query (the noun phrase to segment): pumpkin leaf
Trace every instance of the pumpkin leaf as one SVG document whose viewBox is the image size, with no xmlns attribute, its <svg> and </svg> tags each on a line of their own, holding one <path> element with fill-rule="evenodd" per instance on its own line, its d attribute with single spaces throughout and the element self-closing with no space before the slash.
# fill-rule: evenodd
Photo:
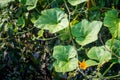
<svg viewBox="0 0 120 80">
<path fill-rule="evenodd" d="M 58 72 L 66 72 L 71 71 L 77 68 L 78 66 L 78 59 L 76 57 L 77 53 L 74 47 L 70 46 L 55 46 L 53 52 L 53 56 L 56 60 L 54 63 L 55 70 Z"/>
<path fill-rule="evenodd" d="M 87 67 L 98 65 L 98 62 L 97 62 L 93 60 L 89 60 L 91 59 L 87 60 L 86 59 L 86 63 Z"/>
<path fill-rule="evenodd" d="M 100 29 L 102 26 L 102 22 L 100 21 L 95 21 L 89 22 L 85 19 L 83 20 L 77 24 L 72 27 L 72 33 L 75 38 L 76 42 L 80 45 L 84 46 L 88 44 L 97 40 L 98 38 L 98 34 L 100 30 Z"/>
<path fill-rule="evenodd" d="M 110 60 L 112 55 L 111 54 L 109 51 L 104 48 L 104 46 L 100 46 L 102 47 L 94 47 L 89 50 L 87 54 L 87 56 L 91 59 L 99 61 L 100 66 L 101 65 L 104 64 L 104 63 L 109 61 Z"/>
<path fill-rule="evenodd" d="M 55 71 L 58 72 L 67 72 L 72 71 L 78 67 L 78 59 L 74 58 L 68 61 L 62 61 L 56 60 L 58 61 L 54 62 Z"/>
<path fill-rule="evenodd" d="M 118 11 L 114 9 L 112 10 L 111 10 L 107 12 L 106 12 L 104 20 L 104 26 L 108 27 L 110 32 L 112 35 L 113 36 L 115 36 L 116 37 L 117 35 L 120 40 L 120 19 L 118 17 Z"/>
<path fill-rule="evenodd" d="M 39 0 L 27 0 L 26 2 L 27 10 L 31 10 L 35 8 L 37 4 L 37 1 Z"/>
<path fill-rule="evenodd" d="M 87 1 L 88 0 L 68 0 L 69 3 L 73 6 L 75 6 L 79 4 Z"/>
<path fill-rule="evenodd" d="M 40 15 L 39 19 L 36 20 L 34 24 L 35 27 L 36 25 L 36 27 L 41 29 L 48 30 L 52 33 L 55 33 L 59 31 L 64 29 L 64 28 L 68 27 L 69 23 L 67 17 L 67 16 L 61 9 L 57 8 L 55 8 L 51 9 L 45 10 L 41 12 L 41 17 Z"/>
</svg>

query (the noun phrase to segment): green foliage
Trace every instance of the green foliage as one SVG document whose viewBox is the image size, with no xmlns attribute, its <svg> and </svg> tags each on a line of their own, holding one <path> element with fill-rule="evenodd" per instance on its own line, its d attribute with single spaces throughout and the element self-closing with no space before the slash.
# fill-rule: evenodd
<svg viewBox="0 0 120 80">
<path fill-rule="evenodd" d="M 44 30 L 39 30 L 38 35 L 38 37 L 43 37 Z"/>
<path fill-rule="evenodd" d="M 120 7 L 120 0 L 0 0 L 0 79 L 3 80 L 64 80 L 79 80 L 110 80 L 119 79 L 120 75 L 120 35 L 120 17 L 119 13 Z"/>
<path fill-rule="evenodd" d="M 104 64 L 104 63 L 109 61 L 111 58 L 111 53 L 104 48 L 104 46 L 100 46 L 102 47 L 95 47 L 91 48 L 87 54 L 88 57 L 93 60 L 99 61 L 99 64 L 97 65 L 101 65 L 100 66 Z M 94 64 L 95 64 L 95 63 L 94 62 Z"/>
<path fill-rule="evenodd" d="M 16 1 L 14 0 L 0 0 L 0 8 L 3 8 L 7 6 L 8 4 L 9 3 L 13 1 Z"/>
<path fill-rule="evenodd" d="M 109 28 L 111 34 L 116 37 L 117 35 L 120 39 L 120 19 L 118 17 L 118 11 L 114 9 L 112 10 L 111 10 L 107 12 L 106 12 L 104 20 L 104 25 Z"/>
<path fill-rule="evenodd" d="M 75 6 L 79 4 L 87 1 L 88 0 L 68 0 L 68 1 L 71 5 Z"/>
<path fill-rule="evenodd" d="M 58 8 L 52 8 L 54 9 L 50 9 L 42 11 L 41 14 L 42 14 L 39 18 L 34 24 L 34 26 L 36 26 L 38 28 L 48 30 L 52 33 L 58 32 L 59 31 L 67 27 L 68 27 L 69 21 L 68 23 L 67 15 L 64 13 L 65 12 Z"/>
<path fill-rule="evenodd" d="M 74 47 L 70 46 L 56 46 L 54 47 L 53 56 L 56 60 L 55 64 L 54 62 L 55 70 L 58 72 L 65 72 L 72 71 L 78 67 L 78 59 L 76 58 L 77 54 L 77 53 Z"/>
<path fill-rule="evenodd" d="M 93 60 L 92 60 L 88 59 L 90 60 L 86 60 L 87 67 L 98 65 L 98 62 L 97 62 Z"/>
<path fill-rule="evenodd" d="M 35 8 L 38 0 L 26 0 L 26 2 L 27 10 L 31 10 Z"/>
<path fill-rule="evenodd" d="M 25 19 L 24 21 L 23 17 L 20 17 L 17 22 L 16 24 L 17 26 L 21 26 L 24 27 L 25 25 Z"/>
<path fill-rule="evenodd" d="M 113 62 L 117 62 L 118 63 L 119 62 L 120 64 L 120 60 L 117 56 L 119 56 L 120 56 L 120 41 L 116 39 L 112 40 L 111 38 L 110 40 L 106 41 L 105 46 L 106 44 L 109 48 L 109 49 L 113 50 L 111 51 L 114 52 L 115 56 L 116 54 L 116 57 L 113 58 Z"/>
<path fill-rule="evenodd" d="M 72 33 L 75 38 L 76 42 L 81 45 L 84 46 L 88 44 L 97 40 L 98 38 L 98 34 L 100 30 L 100 29 L 102 26 L 102 22 L 101 21 L 97 21 L 89 22 L 88 21 L 84 19 L 85 20 L 83 20 L 77 24 L 72 27 Z"/>
</svg>

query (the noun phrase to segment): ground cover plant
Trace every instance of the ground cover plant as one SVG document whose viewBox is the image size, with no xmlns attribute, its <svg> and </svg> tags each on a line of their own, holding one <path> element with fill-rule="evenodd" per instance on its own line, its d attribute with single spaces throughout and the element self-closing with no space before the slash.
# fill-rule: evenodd
<svg viewBox="0 0 120 80">
<path fill-rule="evenodd" d="M 0 79 L 3 80 L 119 80 L 120 78 L 120 0 L 0 0 Z"/>
</svg>

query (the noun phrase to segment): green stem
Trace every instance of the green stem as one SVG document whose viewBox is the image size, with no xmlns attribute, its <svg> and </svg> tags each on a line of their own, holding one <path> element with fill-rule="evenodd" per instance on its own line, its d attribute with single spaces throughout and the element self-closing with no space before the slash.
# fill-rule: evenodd
<svg viewBox="0 0 120 80">
<path fill-rule="evenodd" d="M 64 1 L 65 5 L 68 12 L 68 16 L 69 24 L 69 31 L 70 37 L 72 41 L 73 46 L 76 47 L 74 42 L 73 35 L 72 35 L 70 23 L 71 13 L 67 4 L 65 0 Z"/>
<path fill-rule="evenodd" d="M 1 38 L 0 36 L 0 40 L 5 40 L 9 38 L 8 36 L 5 38 Z"/>
<path fill-rule="evenodd" d="M 77 5 L 73 11 L 72 10 L 72 15 L 74 15 L 77 10 L 78 6 Z"/>
<path fill-rule="evenodd" d="M 95 7 L 96 7 L 96 3 L 95 0 L 91 0 L 92 5 Z"/>
<path fill-rule="evenodd" d="M 85 80 L 89 79 L 88 78 L 86 74 L 80 69 L 79 68 L 79 72 L 85 77 Z"/>
<path fill-rule="evenodd" d="M 113 62 L 105 71 L 102 76 L 104 76 L 110 69 L 115 63 Z"/>
<path fill-rule="evenodd" d="M 61 34 L 57 36 L 50 38 L 38 38 L 38 40 L 45 41 L 47 41 L 55 39 L 65 34 L 64 32 L 63 34 Z"/>
<path fill-rule="evenodd" d="M 97 68 L 97 70 L 96 77 L 100 77 L 100 67 L 102 66 L 98 65 Z"/>
<path fill-rule="evenodd" d="M 45 8 L 46 9 L 54 2 L 57 0 L 54 0 L 50 2 Z"/>
<path fill-rule="evenodd" d="M 110 79 L 115 78 L 120 76 L 120 74 L 115 75 L 106 77 L 104 78 L 106 79 Z"/>
<path fill-rule="evenodd" d="M 81 47 L 76 50 L 79 51 L 80 51 L 84 49 L 82 45 Z"/>
<path fill-rule="evenodd" d="M 99 38 L 102 44 L 105 48 L 105 49 L 111 53 L 111 54 L 120 59 L 120 57 L 114 53 L 113 53 L 111 49 L 113 44 L 114 44 L 114 37 L 112 37 L 112 39 L 110 49 L 105 46 L 103 41 L 101 37 L 101 33 L 99 36 Z"/>
<path fill-rule="evenodd" d="M 37 8 L 34 9 L 38 12 L 37 13 L 41 14 Z"/>
<path fill-rule="evenodd" d="M 17 32 L 16 35 L 24 34 L 25 33 L 30 31 L 34 29 L 36 27 L 33 27 L 31 28 L 26 31 L 21 32 Z"/>
</svg>

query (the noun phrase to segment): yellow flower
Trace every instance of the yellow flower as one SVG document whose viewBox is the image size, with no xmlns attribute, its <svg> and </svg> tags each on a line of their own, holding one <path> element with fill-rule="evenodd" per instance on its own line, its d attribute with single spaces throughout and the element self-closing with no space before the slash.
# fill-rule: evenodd
<svg viewBox="0 0 120 80">
<path fill-rule="evenodd" d="M 85 61 L 84 59 L 81 63 L 79 60 L 79 67 L 84 70 L 88 67 L 87 66 Z"/>
</svg>

